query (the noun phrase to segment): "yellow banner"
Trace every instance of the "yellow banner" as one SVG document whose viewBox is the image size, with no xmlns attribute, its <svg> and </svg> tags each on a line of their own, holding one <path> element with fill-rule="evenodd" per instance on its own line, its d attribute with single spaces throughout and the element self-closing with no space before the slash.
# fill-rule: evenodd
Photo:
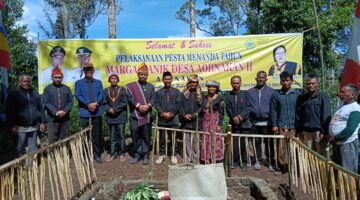
<svg viewBox="0 0 360 200">
<path fill-rule="evenodd" d="M 242 77 L 242 85 L 241 89 L 245 90 L 255 86 L 255 77 L 257 72 L 263 70 L 269 74 L 268 85 L 280 89 L 279 73 L 284 70 L 294 74 L 294 88 L 302 88 L 302 57 L 303 35 L 300 33 L 290 34 L 250 35 L 231 37 L 191 38 L 147 39 L 119 39 L 113 40 L 109 39 L 99 40 L 46 40 L 39 42 L 39 64 L 38 73 L 40 94 L 45 86 L 51 83 L 51 72 L 54 65 L 58 64 L 62 67 L 64 74 L 64 83 L 74 89 L 74 82 L 84 77 L 81 68 L 81 63 L 90 61 L 96 68 L 94 77 L 102 80 L 104 88 L 109 86 L 108 75 L 115 72 L 120 75 L 120 85 L 124 85 L 137 79 L 136 67 L 144 61 L 149 67 L 149 82 L 154 84 L 157 90 L 163 86 L 161 79 L 163 71 L 170 71 L 174 77 L 173 86 L 181 90 L 185 87 L 188 77 L 192 74 L 199 74 L 201 88 L 206 91 L 205 84 L 207 80 L 216 80 L 220 82 L 222 90 L 231 90 L 230 78 L 236 74 Z M 89 56 L 84 61 L 83 55 Z"/>
</svg>

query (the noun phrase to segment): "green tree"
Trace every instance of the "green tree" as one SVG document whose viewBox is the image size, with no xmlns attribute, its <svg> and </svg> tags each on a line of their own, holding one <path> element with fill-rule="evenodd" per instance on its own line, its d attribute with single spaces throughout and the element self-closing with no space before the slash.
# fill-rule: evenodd
<svg viewBox="0 0 360 200">
<path fill-rule="evenodd" d="M 239 30 L 241 26 L 245 24 L 245 15 L 246 1 L 242 0 L 204 0 L 204 8 L 200 9 L 195 9 L 195 17 L 196 15 L 195 24 L 196 28 L 209 34 L 213 36 L 219 36 L 238 35 Z M 190 24 L 190 15 L 189 11 L 190 3 L 191 2 L 187 1 L 182 6 L 176 13 L 176 18 L 181 20 L 186 23 Z"/>
<path fill-rule="evenodd" d="M 44 0 L 45 4 L 44 10 L 43 10 L 50 29 L 44 24 L 38 23 L 40 28 L 44 33 L 46 37 L 51 38 L 77 38 L 83 39 L 87 37 L 86 32 L 87 28 L 93 24 L 99 14 L 101 14 L 105 9 L 107 5 L 107 0 Z M 55 12 L 55 16 L 51 15 Z"/>
<path fill-rule="evenodd" d="M 18 86 L 18 80 L 19 75 L 25 73 L 31 75 L 33 78 L 33 86 L 37 88 L 37 67 L 36 48 L 36 44 L 27 38 L 28 33 L 28 29 L 26 25 L 22 25 L 18 22 L 21 20 L 23 13 L 23 8 L 24 2 L 20 0 L 9 0 L 5 2 L 6 4 L 6 10 L 3 14 L 3 22 L 6 29 L 8 35 L 11 57 L 12 71 L 9 72 L 9 88 L 12 89 Z"/>
<path fill-rule="evenodd" d="M 286 1 L 270 0 L 256 0 L 249 3 L 249 12 L 247 12 L 247 18 L 246 25 L 248 34 L 288 33 L 297 32 L 302 32 L 306 31 L 304 34 L 303 61 L 304 69 L 304 73 L 311 73 L 318 72 L 320 67 L 320 44 L 317 36 L 316 25 L 312 1 L 304 1 L 290 0 Z M 355 1 L 339 0 L 334 0 L 330 1 L 324 0 L 316 0 L 316 7 L 319 19 L 320 28 L 324 53 L 325 68 L 330 68 L 337 67 L 344 56 L 340 53 L 347 43 L 349 35 L 347 31 L 352 24 L 355 5 Z"/>
</svg>

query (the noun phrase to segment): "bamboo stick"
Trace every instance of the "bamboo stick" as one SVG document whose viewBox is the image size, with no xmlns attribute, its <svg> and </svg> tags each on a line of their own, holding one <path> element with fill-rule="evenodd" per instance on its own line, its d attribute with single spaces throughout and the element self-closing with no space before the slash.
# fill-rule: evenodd
<svg viewBox="0 0 360 200">
<path fill-rule="evenodd" d="M 175 154 L 176 146 L 176 132 L 174 131 L 170 132 L 172 133 L 172 156 L 173 156 L 177 155 Z"/>
<path fill-rule="evenodd" d="M 212 164 L 215 164 L 216 162 L 215 147 L 215 131 L 212 131 L 211 134 L 211 160 Z"/>
<path fill-rule="evenodd" d="M 185 130 L 181 131 L 183 132 L 183 155 L 184 163 L 187 163 L 187 159 L 186 150 L 187 152 L 186 145 L 186 135 Z"/>
<path fill-rule="evenodd" d="M 160 132 L 159 134 L 160 130 L 158 130 L 154 132 L 156 132 L 156 155 L 161 155 L 159 153 L 160 149 L 159 145 L 160 147 Z"/>
<path fill-rule="evenodd" d="M 330 173 L 331 187 L 331 191 L 332 199 L 337 199 L 336 196 L 336 186 L 335 179 L 334 170 L 332 166 L 330 166 L 329 169 Z"/>
<path fill-rule="evenodd" d="M 165 134 L 165 157 L 166 159 L 168 155 L 169 157 L 168 152 L 168 131 L 164 131 L 163 134 Z"/>
</svg>

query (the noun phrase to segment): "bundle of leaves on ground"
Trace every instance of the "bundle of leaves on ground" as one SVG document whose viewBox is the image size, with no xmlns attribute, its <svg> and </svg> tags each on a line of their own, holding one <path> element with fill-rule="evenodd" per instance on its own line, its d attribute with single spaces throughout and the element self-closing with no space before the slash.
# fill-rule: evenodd
<svg viewBox="0 0 360 200">
<path fill-rule="evenodd" d="M 146 183 L 142 183 L 137 186 L 137 187 L 130 191 L 126 192 L 124 196 L 123 195 L 122 200 L 157 200 L 158 198 L 157 194 L 153 189 L 154 186 Z"/>
</svg>

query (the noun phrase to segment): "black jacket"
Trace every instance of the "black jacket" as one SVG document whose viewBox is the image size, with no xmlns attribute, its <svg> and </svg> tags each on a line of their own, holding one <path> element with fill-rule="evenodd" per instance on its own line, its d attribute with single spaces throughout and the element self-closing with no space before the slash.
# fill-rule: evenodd
<svg viewBox="0 0 360 200">
<path fill-rule="evenodd" d="M 7 98 L 6 105 L 6 112 L 7 122 L 10 128 L 12 128 L 15 126 L 25 126 L 23 127 L 35 126 L 39 123 L 44 123 L 45 114 L 44 113 L 44 108 L 42 103 L 41 98 L 38 92 L 33 90 L 24 90 L 20 88 L 10 92 Z"/>
<path fill-rule="evenodd" d="M 299 131 L 319 131 L 325 134 L 329 133 L 328 132 L 329 124 L 331 120 L 331 115 L 330 100 L 328 96 L 318 90 L 312 97 L 309 93 L 304 94 L 299 97 L 297 101 L 296 124 L 296 129 Z"/>
<path fill-rule="evenodd" d="M 73 104 L 73 97 L 71 91 L 69 87 L 65 85 L 57 86 L 53 84 L 49 84 L 51 85 L 46 86 L 43 93 L 43 100 L 45 108 L 46 112 L 47 110 L 48 121 L 53 121 L 55 120 L 56 122 L 69 120 L 69 114 L 72 108 Z M 62 110 L 66 112 L 66 116 L 63 118 L 59 119 L 56 115 L 56 114 L 58 110 Z M 60 95 L 59 99 L 57 90 L 59 90 Z M 60 102 L 60 107 L 59 105 Z"/>
<path fill-rule="evenodd" d="M 230 119 L 230 121 L 229 121 L 233 128 L 234 129 L 247 128 L 251 128 L 251 124 L 249 119 L 250 111 L 250 104 L 248 91 L 241 90 L 237 92 L 229 91 L 225 96 L 226 110 Z M 237 116 L 240 115 L 243 119 L 243 121 L 238 125 L 234 123 L 233 118 Z"/>
</svg>

